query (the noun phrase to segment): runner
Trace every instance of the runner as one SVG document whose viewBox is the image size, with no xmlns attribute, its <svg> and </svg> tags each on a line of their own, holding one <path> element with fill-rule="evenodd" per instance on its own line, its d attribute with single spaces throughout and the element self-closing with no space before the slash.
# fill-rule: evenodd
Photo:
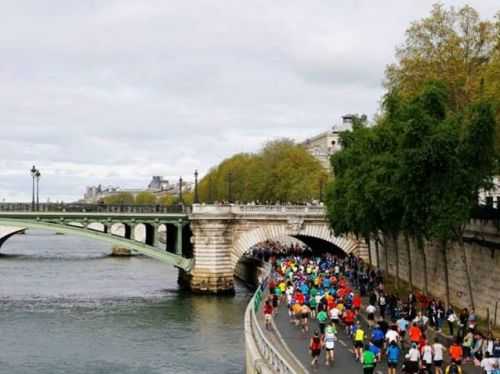
<svg viewBox="0 0 500 374">
<path fill-rule="evenodd" d="M 301 322 L 302 332 L 306 335 L 309 330 L 308 323 L 308 319 L 311 312 L 311 310 L 308 305 L 304 304 L 305 305 L 302 305 L 300 314 L 301 320 Z"/>
<path fill-rule="evenodd" d="M 375 323 L 375 317 L 376 307 L 370 303 L 367 307 L 366 310 L 368 322 L 369 327 L 371 328 Z"/>
<path fill-rule="evenodd" d="M 361 326 L 359 320 L 356 324 L 356 330 L 354 336 L 354 353 L 357 361 L 362 359 L 363 351 L 364 339 L 365 335 L 364 331 Z"/>
<path fill-rule="evenodd" d="M 426 374 L 432 374 L 433 354 L 433 350 L 430 344 L 429 344 L 426 339 L 422 348 L 421 347 L 422 367 L 423 369 Z"/>
<path fill-rule="evenodd" d="M 388 374 L 396 374 L 399 363 L 401 352 L 400 348 L 398 346 L 395 341 L 391 341 L 387 349 L 387 358 L 388 370 Z"/>
<path fill-rule="evenodd" d="M 459 364 L 455 362 L 452 362 L 446 369 L 445 374 L 462 374 L 463 372 Z"/>
<path fill-rule="evenodd" d="M 330 366 L 330 364 L 333 364 L 335 360 L 335 343 L 337 339 L 336 335 L 337 331 L 335 326 L 333 323 L 328 326 L 327 326 L 325 330 L 324 341 L 325 350 L 326 362 L 325 361 L 326 366 Z"/>
<path fill-rule="evenodd" d="M 319 365 L 319 358 L 321 351 L 321 340 L 319 331 L 316 330 L 314 335 L 310 340 L 309 348 L 312 357 L 311 366 L 317 368 Z"/>
<path fill-rule="evenodd" d="M 366 374 L 373 374 L 376 364 L 376 358 L 373 352 L 371 351 L 370 350 L 368 345 L 366 345 L 363 353 L 361 357 L 361 362 L 363 365 L 363 373 Z"/>
<path fill-rule="evenodd" d="M 411 343 L 415 343 L 417 346 L 420 342 L 422 337 L 422 332 L 420 328 L 418 327 L 417 323 L 412 323 L 412 325 L 409 330 L 408 332 Z"/>
<path fill-rule="evenodd" d="M 346 335 L 351 336 L 352 336 L 352 327 L 354 324 L 355 314 L 350 309 L 346 309 L 343 316 L 343 321 L 345 325 Z"/>
<path fill-rule="evenodd" d="M 264 315 L 265 319 L 265 326 L 267 330 L 271 330 L 272 328 L 272 322 L 273 308 L 271 304 L 270 300 L 266 300 L 263 310 Z"/>
<path fill-rule="evenodd" d="M 323 335 L 325 330 L 326 325 L 328 322 L 328 317 L 327 313 L 324 309 L 322 305 L 319 306 L 320 310 L 317 315 L 317 319 L 319 324 L 319 327 L 321 335 Z"/>
<path fill-rule="evenodd" d="M 457 338 L 449 348 L 449 353 L 451 360 L 459 365 L 462 363 L 463 355 L 463 351 L 458 338 Z"/>
<path fill-rule="evenodd" d="M 484 357 L 480 364 L 481 368 L 484 370 L 485 374 L 492 374 L 494 371 L 497 364 L 497 360 L 493 357 L 491 357 L 490 353 L 486 352 Z"/>
<path fill-rule="evenodd" d="M 435 374 L 443 374 L 442 365 L 444 356 L 445 348 L 435 337 L 434 344 L 432 345 L 433 355 L 433 362 L 435 370 Z"/>
<path fill-rule="evenodd" d="M 420 354 L 416 343 L 412 343 L 411 347 L 406 357 L 405 369 L 405 373 L 412 374 L 417 374 L 419 370 Z"/>
</svg>

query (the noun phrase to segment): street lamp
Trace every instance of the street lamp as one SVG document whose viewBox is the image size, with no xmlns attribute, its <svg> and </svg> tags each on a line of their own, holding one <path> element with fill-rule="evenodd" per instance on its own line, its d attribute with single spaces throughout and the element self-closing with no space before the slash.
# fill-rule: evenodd
<svg viewBox="0 0 500 374">
<path fill-rule="evenodd" d="M 230 204 L 232 201 L 232 173 L 231 170 L 228 174 L 228 198 Z"/>
<path fill-rule="evenodd" d="M 198 172 L 199 171 L 195 170 L 194 175 L 195 179 L 194 194 L 194 204 L 199 204 L 198 186 Z"/>
<path fill-rule="evenodd" d="M 324 183 L 323 179 L 321 179 L 319 189 L 320 187 L 319 192 L 319 202 L 321 203 L 323 200 L 323 191 Z"/>
<path fill-rule="evenodd" d="M 36 182 L 36 209 L 38 212 L 39 208 L 39 182 L 41 175 L 40 171 L 38 169 L 35 174 Z"/>
<path fill-rule="evenodd" d="M 212 181 L 212 176 L 213 175 L 209 174 L 208 181 L 208 201 L 209 203 L 213 203 L 213 198 Z"/>
<path fill-rule="evenodd" d="M 35 165 L 33 165 L 30 171 L 30 173 L 32 177 L 32 211 L 36 210 L 35 209 L 35 179 L 37 171 Z"/>
<path fill-rule="evenodd" d="M 182 191 L 183 193 L 182 188 L 183 188 L 182 186 L 183 180 L 181 176 L 179 179 L 179 204 L 182 205 L 183 205 L 183 196 Z"/>
</svg>

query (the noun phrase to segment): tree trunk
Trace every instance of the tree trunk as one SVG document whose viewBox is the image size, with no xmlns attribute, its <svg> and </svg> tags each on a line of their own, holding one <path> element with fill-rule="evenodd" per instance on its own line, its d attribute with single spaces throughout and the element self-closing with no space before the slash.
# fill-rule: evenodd
<svg viewBox="0 0 500 374">
<path fill-rule="evenodd" d="M 417 241 L 417 246 L 419 250 L 422 254 L 423 264 L 424 286 L 424 294 L 427 295 L 429 294 L 428 281 L 427 259 L 425 248 L 425 244 L 423 239 L 419 234 L 416 239 Z"/>
<path fill-rule="evenodd" d="M 399 250 L 398 235 L 393 233 L 392 237 L 395 253 L 396 270 L 395 273 L 395 284 L 396 290 L 398 290 L 399 292 L 400 284 L 399 264 Z"/>
<path fill-rule="evenodd" d="M 447 255 L 447 241 L 445 240 L 441 240 L 440 242 L 441 250 L 443 258 L 444 270 L 445 283 L 446 303 L 448 307 L 451 303 L 450 299 L 450 295 L 449 276 L 448 262 Z"/>
<path fill-rule="evenodd" d="M 381 268 L 380 260 L 379 245 L 379 239 L 378 234 L 375 241 L 376 257 L 377 268 Z"/>
<path fill-rule="evenodd" d="M 370 235 L 368 235 L 365 237 L 365 241 L 367 245 L 368 251 L 369 268 L 371 269 L 373 266 L 371 250 L 371 246 Z"/>
<path fill-rule="evenodd" d="M 390 274 L 389 271 L 389 262 L 388 257 L 389 259 L 388 250 L 388 241 L 386 238 L 387 235 L 384 234 L 384 244 L 385 262 L 385 272 L 387 276 Z"/>
<path fill-rule="evenodd" d="M 475 309 L 474 295 L 473 296 L 472 282 L 466 250 L 463 239 L 463 235 L 459 235 L 458 237 L 458 241 L 460 248 L 462 252 L 462 260 L 464 265 L 466 276 L 468 290 L 470 302 L 470 306 L 474 309 Z"/>
<path fill-rule="evenodd" d="M 407 250 L 408 268 L 409 286 L 411 291 L 413 291 L 413 277 L 412 260 L 411 251 L 410 240 L 408 234 L 404 234 L 405 245 Z"/>
</svg>

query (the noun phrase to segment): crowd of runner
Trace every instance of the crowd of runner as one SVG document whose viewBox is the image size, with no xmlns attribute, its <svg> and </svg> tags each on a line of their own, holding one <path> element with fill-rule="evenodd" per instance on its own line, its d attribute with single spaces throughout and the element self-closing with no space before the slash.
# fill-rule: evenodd
<svg viewBox="0 0 500 374">
<path fill-rule="evenodd" d="M 263 308 L 266 320 L 266 328 L 271 329 L 271 318 L 281 308 L 287 307 L 291 324 L 302 331 L 306 340 L 311 328 L 313 335 L 307 342 L 311 357 L 311 367 L 318 368 L 322 354 L 326 367 L 335 363 L 335 350 L 341 328 L 352 343 L 353 359 L 359 361 L 364 373 L 373 373 L 376 366 L 384 361 L 389 374 L 404 373 L 413 374 L 417 373 L 448 374 L 462 373 L 462 365 L 469 362 L 481 367 L 485 374 L 500 374 L 500 340 L 491 335 L 483 337 L 476 327 L 477 319 L 474 311 L 461 310 L 458 316 L 451 307 L 447 308 L 438 300 L 424 298 L 411 293 L 404 300 L 385 291 L 383 275 L 380 271 L 371 270 L 359 259 L 353 256 L 341 258 L 328 254 L 317 257 L 309 256 L 304 253 L 273 258 L 272 272 L 268 285 L 270 295 Z M 446 348 L 440 341 L 437 334 L 428 333 L 432 331 L 440 331 L 445 323 L 454 337 L 453 343 Z M 428 339 L 431 334 L 437 338 Z"/>
<path fill-rule="evenodd" d="M 307 252 L 310 252 L 310 248 L 306 246 L 299 243 L 287 244 L 276 241 L 267 240 L 267 241 L 262 242 L 255 245 L 251 248 L 250 253 L 253 257 L 266 262 L 272 257 L 296 256 L 300 256 Z"/>
</svg>

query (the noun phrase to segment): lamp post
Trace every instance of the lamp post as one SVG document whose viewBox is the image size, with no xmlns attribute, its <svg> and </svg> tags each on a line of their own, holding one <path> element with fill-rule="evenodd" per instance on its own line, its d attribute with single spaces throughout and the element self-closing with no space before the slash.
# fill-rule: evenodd
<svg viewBox="0 0 500 374">
<path fill-rule="evenodd" d="M 195 204 L 199 204 L 198 186 L 198 172 L 199 171 L 195 170 L 194 175 L 195 179 L 194 194 L 194 202 Z"/>
<path fill-rule="evenodd" d="M 212 182 L 212 176 L 213 175 L 209 174 L 208 181 L 208 201 L 209 203 L 213 203 L 213 199 Z"/>
<path fill-rule="evenodd" d="M 183 205 L 183 196 L 182 191 L 183 193 L 182 188 L 183 188 L 182 186 L 183 180 L 181 176 L 179 179 L 179 205 Z"/>
<path fill-rule="evenodd" d="M 32 177 L 32 211 L 36 210 L 35 209 L 35 179 L 37 171 L 35 165 L 33 165 L 30 171 L 30 173 Z"/>
<path fill-rule="evenodd" d="M 230 204 L 232 201 L 232 173 L 231 170 L 228 174 L 228 198 Z"/>
<path fill-rule="evenodd" d="M 41 175 L 40 171 L 38 169 L 35 174 L 36 182 L 36 210 L 39 211 L 39 182 Z"/>
<path fill-rule="evenodd" d="M 321 203 L 323 200 L 323 191 L 324 183 L 323 179 L 320 180 L 319 193 L 319 202 Z"/>
</svg>

